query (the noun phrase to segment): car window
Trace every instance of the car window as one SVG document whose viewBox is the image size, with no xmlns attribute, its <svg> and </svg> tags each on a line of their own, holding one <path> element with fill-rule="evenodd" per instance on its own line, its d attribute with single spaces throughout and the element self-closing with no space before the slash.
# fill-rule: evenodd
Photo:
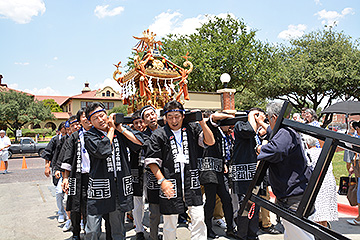
<svg viewBox="0 0 360 240">
<path fill-rule="evenodd" d="M 29 144 L 33 142 L 29 139 L 23 139 L 22 143 L 25 144 Z"/>
</svg>

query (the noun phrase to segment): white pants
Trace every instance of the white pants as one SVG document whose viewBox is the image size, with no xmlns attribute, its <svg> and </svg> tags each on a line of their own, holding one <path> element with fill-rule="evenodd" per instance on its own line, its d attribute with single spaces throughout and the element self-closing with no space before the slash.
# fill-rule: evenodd
<svg viewBox="0 0 360 240">
<path fill-rule="evenodd" d="M 0 160 L 6 162 L 8 161 L 8 151 L 6 150 L 2 150 L 4 151 L 0 151 Z"/>
<path fill-rule="evenodd" d="M 289 222 L 284 219 L 282 219 L 285 231 L 284 232 L 284 240 L 293 240 L 297 239 L 302 240 L 314 240 L 314 236 L 311 234 L 293 224 Z"/>
<path fill-rule="evenodd" d="M 62 190 L 61 183 L 62 185 L 62 176 L 59 180 L 57 185 L 55 189 L 56 191 L 55 195 L 56 197 L 57 204 L 58 210 L 58 215 L 65 215 L 66 213 L 65 214 L 64 201 L 64 195 L 65 195 L 63 191 Z"/>
<path fill-rule="evenodd" d="M 202 205 L 198 206 L 192 206 L 188 207 L 189 211 L 189 214 L 191 218 L 191 226 L 189 226 L 189 228 L 191 232 L 191 239 L 194 240 L 207 240 L 206 230 L 206 226 L 204 220 L 204 210 Z M 178 214 L 173 214 L 175 215 L 163 215 L 164 223 L 163 230 L 163 234 L 164 240 L 175 240 L 176 238 L 176 233 L 178 218 Z"/>
<path fill-rule="evenodd" d="M 145 201 L 144 197 L 134 196 L 134 205 L 133 214 L 135 227 L 135 231 L 136 233 L 140 232 L 144 232 L 143 220 L 144 214 L 144 205 Z"/>
</svg>

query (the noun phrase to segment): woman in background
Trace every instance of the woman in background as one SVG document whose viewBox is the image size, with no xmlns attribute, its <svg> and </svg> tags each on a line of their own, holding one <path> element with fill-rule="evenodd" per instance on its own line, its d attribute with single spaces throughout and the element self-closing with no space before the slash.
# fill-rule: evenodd
<svg viewBox="0 0 360 240">
<path fill-rule="evenodd" d="M 315 201 L 315 212 L 312 220 L 326 227 L 329 226 L 328 222 L 334 221 L 338 220 L 337 195 L 336 190 L 336 183 L 335 178 L 333 174 L 333 169 L 332 164 L 330 164 L 326 174 Z M 308 147 L 306 150 L 308 158 L 308 164 L 313 170 L 315 167 L 317 162 L 320 155 L 322 149 L 316 147 L 317 139 L 312 137 L 308 135 L 303 135 L 304 139 Z"/>
<path fill-rule="evenodd" d="M 360 165 L 359 167 L 360 161 L 360 157 L 358 153 L 355 154 L 351 152 L 349 152 L 349 159 L 351 162 L 345 160 L 345 157 L 344 159 L 347 163 L 347 168 L 350 175 L 354 173 L 356 178 L 358 178 L 358 183 L 360 180 Z M 360 225 L 360 184 L 358 184 L 357 194 L 358 210 L 358 215 L 355 219 L 347 220 L 348 223 L 352 225 Z M 360 122 L 353 122 L 351 125 L 355 131 L 353 136 L 359 138 L 360 136 Z"/>
</svg>

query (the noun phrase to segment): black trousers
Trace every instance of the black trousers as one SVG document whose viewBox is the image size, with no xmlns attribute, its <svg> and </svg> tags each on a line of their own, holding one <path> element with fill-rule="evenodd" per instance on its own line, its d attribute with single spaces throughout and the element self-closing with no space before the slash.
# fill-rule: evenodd
<svg viewBox="0 0 360 240">
<path fill-rule="evenodd" d="M 208 184 L 204 184 L 204 188 L 205 192 L 206 200 L 204 207 L 204 211 L 205 225 L 206 223 L 208 233 L 213 232 L 212 227 L 212 222 L 211 220 L 213 216 L 216 200 L 216 193 L 220 198 L 222 203 L 222 207 L 224 212 L 224 216 L 226 221 L 228 231 L 229 230 L 233 230 L 233 210 L 231 198 L 230 194 L 228 190 L 228 187 L 225 182 L 224 175 L 219 173 L 218 178 L 218 184 L 214 184 L 210 183 Z"/>
<path fill-rule="evenodd" d="M 70 213 L 70 217 L 71 219 L 73 236 L 76 237 L 80 238 L 81 226 L 80 228 L 81 218 L 82 215 L 83 219 L 84 226 L 86 225 L 87 215 L 87 192 L 88 188 L 89 174 L 82 174 L 81 177 L 81 185 L 80 206 L 80 212 L 78 211 L 71 211 Z M 105 214 L 104 213 L 103 218 L 105 221 L 106 240 L 112 240 L 111 231 L 111 227 L 109 221 L 109 214 Z"/>
<path fill-rule="evenodd" d="M 73 230 L 72 229 L 73 235 L 73 236 L 78 237 L 79 237 L 80 240 L 80 234 L 81 228 L 80 229 L 81 218 L 81 214 L 83 217 L 84 226 L 86 225 L 86 221 L 87 211 L 86 212 L 87 206 L 87 195 L 88 185 L 89 175 L 87 174 L 81 174 L 81 182 L 80 207 L 80 211 L 71 211 L 70 214 L 71 221 Z"/>
<path fill-rule="evenodd" d="M 255 203 L 255 208 L 253 212 L 247 213 L 249 212 L 244 211 L 245 216 L 240 216 L 238 213 L 236 220 L 237 229 L 237 233 L 236 235 L 241 239 L 246 240 L 250 240 L 257 239 L 257 233 L 259 229 L 259 215 L 260 207 L 256 204 Z M 243 194 L 238 194 L 239 204 L 240 207 L 242 203 L 244 196 Z M 249 218 L 249 214 L 251 218 L 250 220 Z"/>
<path fill-rule="evenodd" d="M 105 221 L 105 226 L 106 240 L 112 240 L 111 227 L 109 218 L 109 214 L 105 214 L 104 213 L 103 218 Z"/>
</svg>

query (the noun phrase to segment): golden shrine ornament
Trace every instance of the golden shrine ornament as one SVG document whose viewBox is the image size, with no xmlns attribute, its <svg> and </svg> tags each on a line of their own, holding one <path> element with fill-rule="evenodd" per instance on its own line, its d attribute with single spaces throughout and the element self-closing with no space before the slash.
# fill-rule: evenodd
<svg viewBox="0 0 360 240">
<path fill-rule="evenodd" d="M 143 32 L 143 37 L 133 37 L 139 41 L 133 49 L 136 53 L 134 60 L 134 67 L 121 77 L 122 72 L 119 70 L 121 62 L 113 65 L 117 68 L 113 74 L 113 79 L 118 82 L 121 88 L 120 92 L 123 104 L 128 105 L 128 114 L 132 113 L 146 105 L 151 105 L 158 109 L 162 108 L 167 102 L 175 99 L 179 102 L 182 94 L 185 100 L 189 100 L 189 97 L 187 85 L 188 81 L 187 79 L 193 68 L 193 64 L 187 59 L 190 58 L 188 51 L 184 57 L 185 61 L 182 66 L 189 68 L 183 68 L 170 61 L 160 54 L 162 42 L 154 40 L 156 35 L 148 30 Z"/>
</svg>

